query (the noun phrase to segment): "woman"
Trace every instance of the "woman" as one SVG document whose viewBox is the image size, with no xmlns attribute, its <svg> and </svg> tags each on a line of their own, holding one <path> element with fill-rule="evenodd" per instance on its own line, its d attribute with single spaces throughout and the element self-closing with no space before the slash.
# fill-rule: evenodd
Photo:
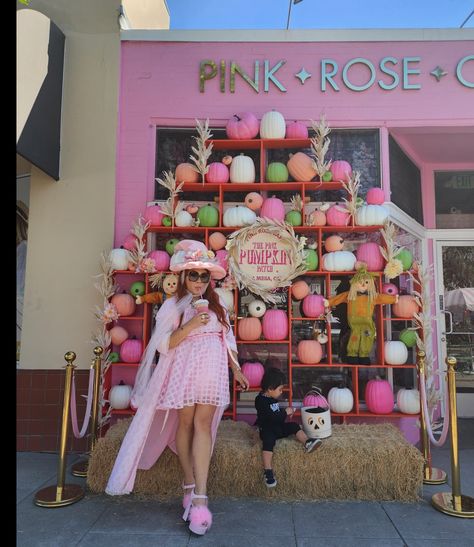
<svg viewBox="0 0 474 547">
<path fill-rule="evenodd" d="M 157 313 L 154 331 L 142 358 L 132 394 L 132 405 L 138 409 L 124 439 L 106 489 L 107 494 L 121 495 L 132 491 L 137 469 L 150 469 L 167 445 L 178 455 L 184 476 L 184 520 L 190 519 L 190 530 L 202 536 L 212 524 L 212 515 L 207 506 L 207 482 L 209 466 L 218 426 L 224 410 L 230 403 L 228 373 L 229 356 L 234 376 L 245 391 L 250 384 L 241 371 L 237 359 L 237 348 L 226 310 L 210 283 L 211 278 L 218 279 L 225 277 L 226 272 L 202 242 L 184 239 L 176 245 L 170 264 L 170 271 L 180 273 L 177 295 L 167 299 Z M 193 306 L 193 302 L 207 298 L 209 311 L 198 313 Z M 156 350 L 160 353 L 158 364 L 153 366 Z"/>
</svg>

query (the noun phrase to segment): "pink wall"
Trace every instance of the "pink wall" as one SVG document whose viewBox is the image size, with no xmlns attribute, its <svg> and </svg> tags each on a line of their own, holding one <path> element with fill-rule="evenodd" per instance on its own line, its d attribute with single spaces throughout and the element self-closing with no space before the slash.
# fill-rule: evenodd
<svg viewBox="0 0 474 547">
<path fill-rule="evenodd" d="M 212 126 L 224 125 L 232 113 L 249 109 L 259 116 L 274 107 L 288 119 L 316 120 L 324 112 L 331 127 L 379 127 L 440 126 L 466 124 L 466 118 L 473 118 L 473 89 L 462 85 L 456 77 L 456 66 L 460 59 L 472 54 L 472 43 L 460 41 L 442 42 L 418 42 L 246 43 L 152 42 L 122 41 L 120 105 L 117 174 L 115 245 L 120 245 L 138 214 L 144 210 L 146 201 L 153 199 L 155 125 L 195 126 L 195 118 L 209 118 Z M 367 91 L 353 91 L 344 85 L 341 76 L 345 64 L 356 57 L 367 59 L 376 69 L 375 83 Z M 199 93 L 199 63 L 206 59 L 227 61 L 226 93 L 219 91 L 219 76 L 207 82 L 204 93 Z M 237 75 L 234 94 L 229 92 L 229 64 L 232 59 L 253 78 L 254 60 L 260 60 L 260 90 L 258 94 Z M 326 92 L 321 91 L 321 59 L 332 59 L 338 63 L 339 69 L 333 80 L 341 90 L 336 93 L 328 83 Z M 267 58 L 272 68 L 280 59 L 287 62 L 274 74 L 287 90 L 285 94 L 270 83 L 268 93 L 263 92 L 264 62 Z M 380 89 L 378 80 L 391 84 L 392 77 L 380 71 L 379 64 L 384 57 L 395 57 L 399 64 L 386 66 L 398 73 L 401 83 L 393 90 Z M 421 73 L 408 76 L 409 85 L 420 85 L 422 89 L 402 89 L 402 63 L 404 57 L 420 57 L 420 62 L 409 63 L 409 68 Z M 352 84 L 361 86 L 370 79 L 369 69 L 358 62 L 347 73 Z M 474 60 L 464 64 L 463 77 L 474 83 Z M 449 73 L 439 82 L 429 73 L 438 65 Z M 303 86 L 295 75 L 303 67 L 312 75 Z M 387 157 L 383 152 L 382 176 L 388 184 Z"/>
</svg>

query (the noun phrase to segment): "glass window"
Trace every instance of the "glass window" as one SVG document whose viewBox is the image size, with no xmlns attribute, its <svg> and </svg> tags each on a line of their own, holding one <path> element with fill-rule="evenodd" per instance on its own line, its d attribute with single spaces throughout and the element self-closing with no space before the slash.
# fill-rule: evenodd
<svg viewBox="0 0 474 547">
<path fill-rule="evenodd" d="M 436 228 L 474 228 L 474 171 L 450 171 L 448 172 L 435 172 L 435 186 Z"/>
</svg>

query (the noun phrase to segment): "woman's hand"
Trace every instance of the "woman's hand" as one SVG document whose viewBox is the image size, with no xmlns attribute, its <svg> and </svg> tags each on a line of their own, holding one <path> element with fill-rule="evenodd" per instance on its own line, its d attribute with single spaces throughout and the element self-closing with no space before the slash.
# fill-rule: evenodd
<svg viewBox="0 0 474 547">
<path fill-rule="evenodd" d="M 194 330 L 205 325 L 209 322 L 210 318 L 209 314 L 207 313 L 201 313 L 196 315 L 186 323 L 190 330 Z"/>
<path fill-rule="evenodd" d="M 285 409 L 288 416 L 294 416 L 292 415 L 296 412 L 295 411 L 292 407 L 288 407 Z"/>
<path fill-rule="evenodd" d="M 233 370 L 236 381 L 240 384 L 242 391 L 246 391 L 249 389 L 250 385 L 248 380 L 242 372 L 241 369 L 236 369 L 238 370 Z"/>
</svg>

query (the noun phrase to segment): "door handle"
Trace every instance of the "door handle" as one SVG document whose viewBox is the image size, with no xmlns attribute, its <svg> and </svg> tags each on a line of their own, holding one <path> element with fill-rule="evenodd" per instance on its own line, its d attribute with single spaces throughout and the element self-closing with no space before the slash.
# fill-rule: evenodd
<svg viewBox="0 0 474 547">
<path fill-rule="evenodd" d="M 443 334 L 447 335 L 448 334 L 452 334 L 453 330 L 453 325 L 452 312 L 451 312 L 447 310 L 441 310 L 441 313 L 446 314 L 449 318 L 449 329 L 446 330 Z"/>
</svg>

